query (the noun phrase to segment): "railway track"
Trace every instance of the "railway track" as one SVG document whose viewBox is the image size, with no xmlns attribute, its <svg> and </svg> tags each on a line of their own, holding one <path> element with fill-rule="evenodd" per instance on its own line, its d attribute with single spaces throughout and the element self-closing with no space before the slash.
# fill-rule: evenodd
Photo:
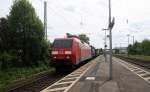
<svg viewBox="0 0 150 92">
<path fill-rule="evenodd" d="M 132 59 L 127 57 L 119 56 L 114 56 L 116 57 L 131 63 L 141 66 L 145 68 L 150 69 L 150 61 L 142 60 L 136 59 Z"/>
<path fill-rule="evenodd" d="M 58 71 L 58 73 L 54 71 L 50 72 L 45 72 L 30 79 L 25 80 L 17 83 L 14 83 L 14 85 L 11 85 L 5 89 L 1 90 L 0 91 L 1 92 L 39 92 L 45 88 L 51 85 L 65 76 L 72 72 L 73 72 L 73 71 L 63 72 L 59 73 Z M 87 62 L 80 63 L 76 68 L 74 71 L 79 68 L 85 64 L 92 60 L 93 59 L 89 59 L 88 61 L 87 59 Z"/>
<path fill-rule="evenodd" d="M 61 74 L 55 73 L 57 72 L 54 72 L 50 73 L 45 73 L 39 76 L 34 79 L 34 77 L 31 81 L 31 79 L 19 84 L 15 84 L 15 85 L 9 88 L 2 91 L 0 92 L 39 92 L 46 87 L 52 84 L 66 75 L 67 75 L 67 73 Z"/>
</svg>

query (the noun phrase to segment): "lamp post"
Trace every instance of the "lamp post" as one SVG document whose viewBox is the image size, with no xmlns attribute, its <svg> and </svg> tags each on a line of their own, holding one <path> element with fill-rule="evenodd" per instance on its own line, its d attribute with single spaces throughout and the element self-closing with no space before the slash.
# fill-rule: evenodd
<svg viewBox="0 0 150 92">
<path fill-rule="evenodd" d="M 129 39 L 130 35 L 129 34 L 127 35 L 128 39 L 128 48 L 129 46 Z M 127 52 L 127 56 L 129 57 L 129 52 Z"/>
<path fill-rule="evenodd" d="M 134 43 L 134 36 L 132 36 L 133 38 L 133 45 Z"/>
<path fill-rule="evenodd" d="M 48 38 L 47 35 L 47 3 L 48 2 L 44 1 L 44 26 L 45 36 L 46 40 Z"/>
<path fill-rule="evenodd" d="M 111 20 L 111 0 L 108 0 L 109 6 L 109 27 L 108 25 L 109 31 L 109 37 L 110 43 L 109 41 L 110 45 L 109 44 L 110 48 L 110 59 L 109 57 L 110 61 L 109 67 L 110 65 L 109 72 L 110 70 L 109 74 L 109 78 L 111 81 L 112 77 L 112 29 L 114 25 L 115 19 L 114 17 L 112 21 Z"/>
<path fill-rule="evenodd" d="M 104 42 L 104 50 L 105 62 L 107 61 L 106 49 L 107 47 L 106 43 L 107 39 L 106 34 L 106 30 L 110 30 L 108 29 L 101 29 L 105 31 L 105 35 Z"/>
<path fill-rule="evenodd" d="M 129 39 L 130 35 L 129 34 L 127 35 L 128 39 L 128 47 L 129 45 Z"/>
</svg>

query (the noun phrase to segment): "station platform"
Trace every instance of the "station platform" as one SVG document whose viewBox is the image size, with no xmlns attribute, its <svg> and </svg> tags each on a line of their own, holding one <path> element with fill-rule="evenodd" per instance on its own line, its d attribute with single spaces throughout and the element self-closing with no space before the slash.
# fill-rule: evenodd
<svg viewBox="0 0 150 92">
<path fill-rule="evenodd" d="M 92 62 L 96 62 L 96 64 L 89 69 L 78 81 L 78 82 L 73 85 L 68 91 L 69 92 L 150 92 L 150 83 L 149 83 L 134 73 L 132 72 L 121 64 L 119 63 L 121 60 L 114 57 L 113 58 L 113 79 L 111 80 L 109 80 L 109 64 L 108 60 L 106 63 L 103 56 L 100 56 Z"/>
</svg>

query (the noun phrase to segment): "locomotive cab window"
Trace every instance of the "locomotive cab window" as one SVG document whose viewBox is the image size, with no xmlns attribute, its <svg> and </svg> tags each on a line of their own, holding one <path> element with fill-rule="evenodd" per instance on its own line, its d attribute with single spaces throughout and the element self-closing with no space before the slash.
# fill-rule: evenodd
<svg viewBox="0 0 150 92">
<path fill-rule="evenodd" d="M 72 44 L 73 40 L 69 39 L 58 39 L 60 40 L 55 40 L 53 44 L 53 47 L 56 48 L 71 48 L 72 46 Z"/>
</svg>

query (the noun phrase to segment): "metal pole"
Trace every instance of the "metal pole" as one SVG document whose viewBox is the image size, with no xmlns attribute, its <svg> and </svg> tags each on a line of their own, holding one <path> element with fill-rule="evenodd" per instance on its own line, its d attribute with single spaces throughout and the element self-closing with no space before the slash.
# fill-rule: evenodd
<svg viewBox="0 0 150 92">
<path fill-rule="evenodd" d="M 134 43 L 134 35 L 133 37 L 133 45 Z"/>
<path fill-rule="evenodd" d="M 120 43 L 120 50 L 121 48 L 121 44 L 123 43 Z"/>
<path fill-rule="evenodd" d="M 110 30 L 108 28 L 106 29 L 101 29 L 105 31 L 105 35 L 104 42 L 104 50 L 105 62 L 107 61 L 107 57 L 106 52 L 107 47 L 106 43 L 107 41 L 106 30 Z"/>
<path fill-rule="evenodd" d="M 128 36 L 128 47 L 130 43 L 130 35 L 126 35 Z"/>
<path fill-rule="evenodd" d="M 129 45 L 129 36 L 131 35 L 127 35 L 128 37 L 128 47 Z M 129 58 L 129 53 L 127 51 L 127 55 Z"/>
<path fill-rule="evenodd" d="M 129 36 L 131 35 L 127 35 L 128 39 L 128 47 L 129 45 Z"/>
<path fill-rule="evenodd" d="M 105 47 L 104 45 L 105 51 L 104 55 L 105 53 L 105 63 L 107 61 L 106 58 L 107 58 L 106 55 L 106 29 L 105 32 L 105 37 L 104 41 Z"/>
<path fill-rule="evenodd" d="M 47 40 L 47 3 L 48 2 L 44 1 L 44 25 L 45 37 Z"/>
<path fill-rule="evenodd" d="M 112 29 L 112 28 L 109 27 L 109 32 L 110 36 L 109 34 L 110 44 L 110 63 L 109 66 L 110 64 L 109 72 L 110 70 L 109 78 L 111 81 L 112 77 L 112 31 L 111 33 Z M 111 23 L 111 1 L 109 0 L 109 26 Z"/>
</svg>

